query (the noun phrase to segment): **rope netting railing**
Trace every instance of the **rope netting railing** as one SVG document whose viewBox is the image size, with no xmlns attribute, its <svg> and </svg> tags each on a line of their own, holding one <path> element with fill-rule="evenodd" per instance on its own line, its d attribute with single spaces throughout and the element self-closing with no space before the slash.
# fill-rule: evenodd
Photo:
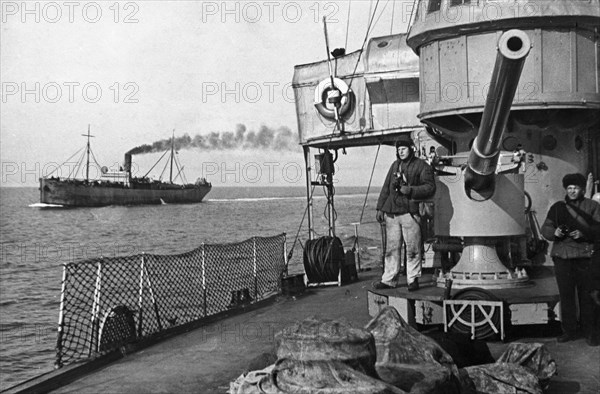
<svg viewBox="0 0 600 394">
<path fill-rule="evenodd" d="M 132 256 L 109 258 L 96 258 L 64 265 L 56 354 L 56 368 L 116 350 L 127 344 L 152 337 L 174 327 L 190 323 L 226 310 L 259 301 L 281 291 L 281 281 L 286 268 L 286 235 L 282 234 L 271 237 L 254 237 L 240 243 L 226 244 L 203 244 L 192 251 L 176 255 L 141 254 Z"/>
</svg>

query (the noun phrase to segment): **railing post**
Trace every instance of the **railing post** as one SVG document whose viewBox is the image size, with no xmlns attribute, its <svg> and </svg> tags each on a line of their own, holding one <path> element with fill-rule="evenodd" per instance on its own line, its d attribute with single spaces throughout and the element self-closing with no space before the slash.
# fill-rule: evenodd
<svg viewBox="0 0 600 394">
<path fill-rule="evenodd" d="M 101 289 L 102 261 L 103 257 L 101 256 L 97 264 L 97 272 L 93 303 L 92 307 L 91 330 L 91 340 L 89 353 L 90 357 L 93 353 L 93 352 L 97 352 L 99 343 L 98 339 L 99 333 L 99 324 L 100 302 Z"/>
<path fill-rule="evenodd" d="M 257 254 L 256 241 L 256 237 L 253 237 L 253 260 L 254 280 L 254 285 L 255 295 L 254 300 L 257 301 L 258 299 L 258 289 L 257 268 Z"/>
<path fill-rule="evenodd" d="M 143 284 L 144 262 L 144 253 L 142 253 L 140 261 L 140 267 L 139 290 L 139 298 L 138 305 L 139 309 L 138 314 L 138 332 L 137 334 L 138 338 L 142 338 L 143 322 Z"/>
<path fill-rule="evenodd" d="M 201 243 L 202 253 L 202 277 L 203 299 L 203 309 L 204 317 L 208 316 L 207 315 L 207 298 L 206 277 L 205 256 L 205 243 Z"/>
<path fill-rule="evenodd" d="M 144 273 L 146 277 L 146 283 L 148 287 L 150 293 L 151 301 L 152 302 L 155 313 L 156 321 L 157 319 L 158 330 L 161 331 L 163 330 L 161 322 L 160 315 L 156 299 L 152 287 L 147 269 L 144 264 Z M 145 256 L 142 257 L 145 258 Z"/>
<path fill-rule="evenodd" d="M 63 271 L 61 288 L 60 303 L 58 326 L 57 340 L 56 349 L 56 361 L 54 366 L 57 369 L 62 367 L 62 353 L 63 347 L 62 343 L 64 332 L 64 302 L 66 286 L 67 274 L 67 263 L 63 267 Z"/>
<path fill-rule="evenodd" d="M 288 276 L 288 264 L 289 264 L 287 256 L 287 239 L 285 231 L 283 234 L 282 233 L 284 239 L 283 246 L 283 250 L 284 268 L 284 272 L 283 272 L 286 277 Z"/>
</svg>

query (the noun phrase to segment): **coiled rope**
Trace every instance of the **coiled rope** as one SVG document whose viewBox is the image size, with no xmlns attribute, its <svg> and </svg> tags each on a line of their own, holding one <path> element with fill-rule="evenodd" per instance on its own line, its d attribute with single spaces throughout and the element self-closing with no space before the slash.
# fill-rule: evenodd
<svg viewBox="0 0 600 394">
<path fill-rule="evenodd" d="M 337 281 L 340 268 L 343 264 L 344 260 L 344 250 L 341 240 L 337 237 L 324 236 L 314 240 L 308 240 L 305 245 L 304 252 L 304 267 L 309 283 L 322 283 L 326 282 Z"/>
</svg>

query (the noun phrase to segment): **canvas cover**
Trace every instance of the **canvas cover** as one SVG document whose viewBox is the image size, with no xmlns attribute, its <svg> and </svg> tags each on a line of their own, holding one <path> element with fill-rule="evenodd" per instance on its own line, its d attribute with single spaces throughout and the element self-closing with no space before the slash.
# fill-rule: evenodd
<svg viewBox="0 0 600 394">
<path fill-rule="evenodd" d="M 424 335 L 408 325 L 393 307 L 386 307 L 362 329 L 352 327 L 344 322 L 311 318 L 291 325 L 276 336 L 277 348 L 277 361 L 264 369 L 243 374 L 230 384 L 229 394 L 243 394 L 318 393 L 322 394 L 365 393 L 457 394 L 494 393 L 541 394 L 542 388 L 556 372 L 555 362 L 545 347 L 537 343 L 512 343 L 496 362 L 480 365 L 473 365 L 459 369 L 452 358 L 435 340 Z"/>
</svg>

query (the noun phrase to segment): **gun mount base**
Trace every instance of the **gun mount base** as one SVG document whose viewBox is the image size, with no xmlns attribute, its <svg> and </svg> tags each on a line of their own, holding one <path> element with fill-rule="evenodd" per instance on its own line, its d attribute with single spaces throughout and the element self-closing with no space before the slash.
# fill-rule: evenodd
<svg viewBox="0 0 600 394">
<path fill-rule="evenodd" d="M 530 285 L 529 277 L 524 269 L 517 268 L 511 272 L 501 261 L 496 252 L 495 246 L 496 240 L 490 237 L 465 237 L 465 245 L 460 260 L 450 271 L 445 274 L 440 273 L 437 279 L 437 287 L 446 287 L 446 279 L 452 279 L 452 287 L 459 289 L 470 287 L 477 287 L 485 289 L 498 289 L 522 287 Z"/>
</svg>

